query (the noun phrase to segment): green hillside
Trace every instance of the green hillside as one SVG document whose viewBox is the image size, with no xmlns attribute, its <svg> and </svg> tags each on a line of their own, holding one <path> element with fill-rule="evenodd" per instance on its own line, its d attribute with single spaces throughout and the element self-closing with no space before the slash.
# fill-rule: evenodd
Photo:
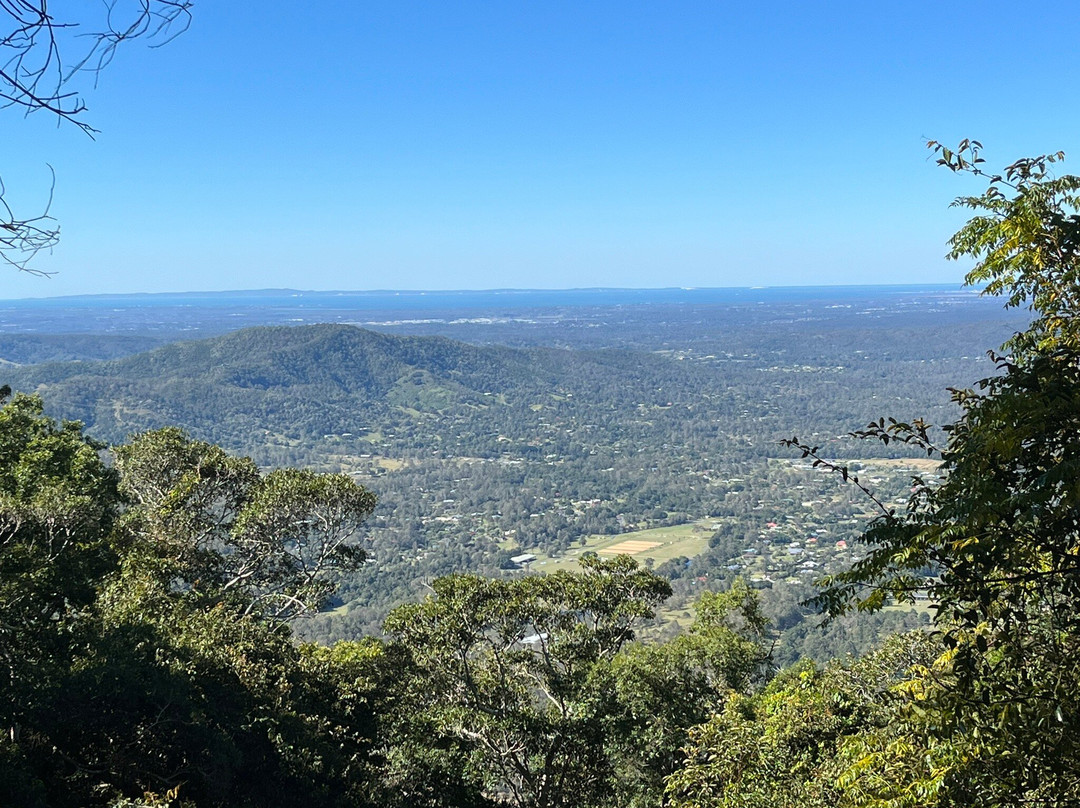
<svg viewBox="0 0 1080 808">
<path fill-rule="evenodd" d="M 849 559 L 823 546 L 795 559 L 776 539 L 798 542 L 831 522 L 831 541 L 854 537 L 861 524 L 847 497 L 838 497 L 808 468 L 768 462 L 791 453 L 776 444 L 796 423 L 809 434 L 838 435 L 876 415 L 878 396 L 924 408 L 946 420 L 946 384 L 978 372 L 978 362 L 959 359 L 924 362 L 906 330 L 892 338 L 894 358 L 845 354 L 847 337 L 814 340 L 814 351 L 837 354 L 819 365 L 778 364 L 780 353 L 751 360 L 719 354 L 474 346 L 440 337 L 395 337 L 344 325 L 251 328 L 209 339 L 177 343 L 110 361 L 57 363 L 7 369 L 3 380 L 17 390 L 38 392 L 54 417 L 83 421 L 89 434 L 112 444 L 144 430 L 174 425 L 270 467 L 298 464 L 350 475 L 376 492 L 380 502 L 370 526 L 370 564 L 342 580 L 334 613 L 304 626 L 306 632 L 327 639 L 377 632 L 389 608 L 417 596 L 421 580 L 462 570 L 501 573 L 514 553 L 528 551 L 556 560 L 620 533 L 685 525 L 702 518 L 721 517 L 728 534 L 710 544 L 708 535 L 656 557 L 677 577 L 675 607 L 696 597 L 696 587 L 720 587 L 746 565 L 744 549 L 755 550 L 754 574 L 783 586 L 808 584 L 810 569 L 795 564 L 812 558 L 825 570 Z M 891 496 L 902 491 L 909 472 L 901 468 L 881 478 Z M 776 608 L 788 614 L 797 598 L 782 598 Z M 766 523 L 782 520 L 783 531 L 773 534 Z M 837 453 L 860 451 L 858 446 L 835 445 Z M 684 563 L 695 556 L 693 575 Z"/>
</svg>

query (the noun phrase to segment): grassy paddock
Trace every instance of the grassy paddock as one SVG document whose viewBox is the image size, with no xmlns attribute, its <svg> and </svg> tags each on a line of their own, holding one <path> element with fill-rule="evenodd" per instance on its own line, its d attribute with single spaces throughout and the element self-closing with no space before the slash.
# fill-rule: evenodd
<svg viewBox="0 0 1080 808">
<path fill-rule="evenodd" d="M 653 528 L 612 535 L 591 535 L 587 537 L 585 545 L 576 547 L 559 558 L 551 558 L 538 554 L 537 561 L 532 564 L 533 569 L 546 572 L 562 569 L 574 571 L 578 569 L 578 560 L 584 552 L 592 551 L 609 558 L 618 551 L 609 554 L 605 551 L 627 542 L 655 543 L 656 546 L 631 554 L 642 565 L 648 557 L 656 564 L 681 556 L 694 557 L 706 549 L 712 532 L 708 527 L 716 519 L 704 519 L 696 522 L 670 527 Z"/>
<path fill-rule="evenodd" d="M 865 459 L 857 461 L 865 466 L 876 466 L 894 469 L 914 469 L 922 473 L 933 473 L 938 471 L 940 467 L 940 461 L 935 458 L 879 458 Z"/>
</svg>

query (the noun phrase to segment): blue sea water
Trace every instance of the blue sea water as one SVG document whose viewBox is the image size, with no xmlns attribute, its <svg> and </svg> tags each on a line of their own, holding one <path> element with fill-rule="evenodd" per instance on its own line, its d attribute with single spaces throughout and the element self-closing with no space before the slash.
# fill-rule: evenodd
<svg viewBox="0 0 1080 808">
<path fill-rule="evenodd" d="M 830 299 L 841 300 L 924 293 L 978 294 L 955 284 L 932 285 L 883 285 L 637 289 L 631 288 L 593 288 L 548 290 L 526 289 L 408 291 L 381 290 L 367 291 L 304 291 L 284 289 L 113 295 L 91 295 L 0 300 L 0 308 L 130 308 L 191 306 L 232 308 L 248 306 L 269 307 L 299 307 L 366 310 L 407 310 L 500 308 L 504 307 L 525 308 L 672 303 L 706 304 L 710 303 L 781 302 Z"/>
<path fill-rule="evenodd" d="M 259 324 L 317 322 L 364 322 L 416 318 L 489 315 L 512 316 L 517 312 L 648 306 L 742 306 L 808 303 L 843 305 L 848 304 L 897 306 L 908 300 L 974 299 L 979 292 L 952 284 L 927 285 L 629 289 L 625 288 L 594 288 L 555 290 L 519 289 L 441 291 L 305 291 L 282 289 L 240 291 L 74 296 L 0 301 L 0 333 L 135 333 L 206 334 Z"/>
</svg>

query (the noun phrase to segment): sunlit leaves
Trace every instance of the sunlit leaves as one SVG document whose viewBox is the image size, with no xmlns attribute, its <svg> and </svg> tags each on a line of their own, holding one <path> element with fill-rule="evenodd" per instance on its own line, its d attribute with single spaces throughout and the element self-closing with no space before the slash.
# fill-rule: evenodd
<svg viewBox="0 0 1080 808">
<path fill-rule="evenodd" d="M 179 429 L 164 429 L 139 435 L 115 451 L 122 489 L 136 504 L 124 517 L 126 533 L 144 544 L 148 565 L 166 561 L 162 572 L 171 579 L 173 588 L 199 598 L 227 599 L 241 611 L 284 620 L 320 607 L 332 590 L 331 571 L 353 569 L 365 558 L 358 541 L 362 523 L 375 507 L 375 496 L 344 475 L 321 474 L 286 468 L 262 475 L 249 458 L 234 458 L 215 445 L 191 439 Z"/>
<path fill-rule="evenodd" d="M 1052 176 L 1052 165 L 1065 158 L 1062 152 L 1018 160 L 993 176 L 982 171 L 981 143 L 964 140 L 954 152 L 933 140 L 926 145 L 939 155 L 938 162 L 954 171 L 970 173 L 988 179 L 988 189 L 982 195 L 959 197 L 954 204 L 978 212 L 950 241 L 949 258 L 974 258 L 977 263 L 966 275 L 968 285 L 985 284 L 985 293 L 1005 297 L 1008 306 L 1028 305 L 1036 315 L 1031 328 L 1015 337 L 1009 346 L 1017 351 L 1045 350 L 1060 344 L 1080 348 L 1080 334 L 1076 319 L 1080 311 L 1080 212 L 1080 178 L 1074 175 Z"/>
<path fill-rule="evenodd" d="M 609 756 L 606 728 L 615 709 L 609 687 L 611 662 L 634 635 L 635 628 L 671 592 L 669 584 L 624 555 L 611 560 L 587 559 L 580 574 L 565 572 L 497 581 L 470 575 L 447 576 L 432 583 L 433 597 L 397 608 L 386 622 L 386 630 L 409 652 L 418 673 L 412 690 L 432 727 L 442 736 L 474 752 L 490 793 L 519 806 L 563 806 L 604 803 L 616 762 Z"/>
<path fill-rule="evenodd" d="M 978 261 L 966 280 L 1004 298 L 1009 306 L 1027 305 L 1035 315 L 1030 327 L 1007 343 L 1011 357 L 993 355 L 999 374 L 979 382 L 978 390 L 953 390 L 961 417 L 946 428 L 948 442 L 941 450 L 943 482 L 917 484 L 904 514 L 876 519 L 861 539 L 868 554 L 848 571 L 832 576 L 817 602 L 834 614 L 849 608 L 877 609 L 922 588 L 936 608 L 935 622 L 942 652 L 906 692 L 909 700 L 897 720 L 847 746 L 843 791 L 850 804 L 880 808 L 952 804 L 1009 805 L 1071 805 L 1080 800 L 1080 700 L 1080 446 L 1080 193 L 1080 177 L 1051 175 L 1060 153 L 1019 160 L 993 176 L 982 169 L 981 144 L 965 140 L 956 151 L 931 142 L 942 166 L 988 179 L 989 189 L 979 197 L 962 197 L 955 203 L 979 213 L 951 240 L 951 258 L 968 256 Z M 859 435 L 887 442 L 900 423 L 882 419 Z"/>
</svg>

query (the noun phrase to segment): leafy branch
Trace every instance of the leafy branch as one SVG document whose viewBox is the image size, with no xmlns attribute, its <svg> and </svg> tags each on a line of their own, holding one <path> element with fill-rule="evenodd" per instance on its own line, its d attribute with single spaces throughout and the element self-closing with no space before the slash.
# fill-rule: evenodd
<svg viewBox="0 0 1080 808">
<path fill-rule="evenodd" d="M 929 433 L 932 427 L 920 418 L 908 423 L 889 417 L 870 423 L 863 429 L 849 433 L 849 437 L 861 439 L 877 439 L 887 446 L 891 443 L 899 443 L 916 447 L 927 452 L 927 457 L 942 454 L 932 440 Z M 838 474 L 845 483 L 851 483 L 861 490 L 887 518 L 895 517 L 895 509 L 891 509 L 856 475 L 852 474 L 848 466 L 839 464 L 824 458 L 820 455 L 820 448 L 803 442 L 796 436 L 778 441 L 780 445 L 801 451 L 803 459 L 813 459 L 812 467 Z"/>
<path fill-rule="evenodd" d="M 966 285 L 984 285 L 983 294 L 1004 296 L 1006 308 L 1024 305 L 1037 315 L 1029 329 L 1012 337 L 1005 347 L 1022 354 L 1063 344 L 1080 347 L 1080 335 L 1075 325 L 1080 317 L 1080 272 L 1080 175 L 1053 176 L 1051 167 L 1065 158 L 1062 151 L 1017 160 L 995 175 L 982 170 L 981 142 L 963 139 L 955 150 L 931 140 L 926 146 L 938 155 L 937 163 L 956 173 L 968 173 L 988 180 L 988 186 L 980 196 L 959 196 L 951 205 L 979 212 L 949 240 L 949 259 L 974 258 L 977 263 L 965 276 Z"/>
</svg>

